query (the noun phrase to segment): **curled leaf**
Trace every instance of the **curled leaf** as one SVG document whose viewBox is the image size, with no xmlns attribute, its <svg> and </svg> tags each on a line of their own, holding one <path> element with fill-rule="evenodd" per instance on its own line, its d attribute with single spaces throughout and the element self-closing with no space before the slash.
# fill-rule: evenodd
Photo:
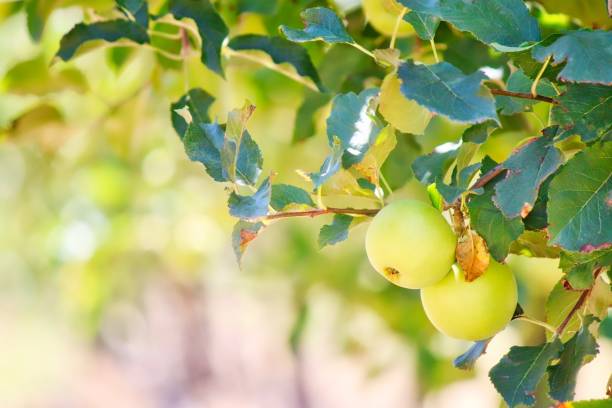
<svg viewBox="0 0 612 408">
<path fill-rule="evenodd" d="M 456 249 L 456 255 L 457 261 L 461 268 L 464 272 L 466 281 L 470 282 L 476 279 L 484 273 L 489 264 L 490 256 L 485 241 L 475 231 L 467 230 L 459 237 Z"/>
</svg>

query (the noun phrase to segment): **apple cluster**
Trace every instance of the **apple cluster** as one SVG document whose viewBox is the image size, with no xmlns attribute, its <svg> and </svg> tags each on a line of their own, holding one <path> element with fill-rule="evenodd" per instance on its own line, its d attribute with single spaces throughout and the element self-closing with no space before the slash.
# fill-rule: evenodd
<svg viewBox="0 0 612 408">
<path fill-rule="evenodd" d="M 426 314 L 433 325 L 441 332 L 453 338 L 477 341 L 487 339 L 503 329 L 512 318 L 517 302 L 517 285 L 514 275 L 508 267 L 491 260 L 484 274 L 471 282 L 465 280 L 464 274 L 455 262 L 455 252 L 457 238 L 448 223 L 439 211 L 427 204 L 416 200 L 405 199 L 393 202 L 381 210 L 374 218 L 368 229 L 366 237 L 366 251 L 371 264 L 381 274 L 394 284 L 405 288 L 421 290 L 421 301 Z"/>
</svg>

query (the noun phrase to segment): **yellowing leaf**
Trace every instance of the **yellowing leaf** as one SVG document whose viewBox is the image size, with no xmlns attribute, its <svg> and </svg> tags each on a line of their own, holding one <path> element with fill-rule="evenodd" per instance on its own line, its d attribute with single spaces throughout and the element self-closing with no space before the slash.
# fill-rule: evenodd
<svg viewBox="0 0 612 408">
<path fill-rule="evenodd" d="M 470 282 L 476 279 L 485 272 L 489 264 L 490 256 L 484 240 L 475 232 L 471 230 L 467 230 L 459 237 L 456 249 L 456 255 L 457 261 L 464 273 L 466 281 Z"/>
<path fill-rule="evenodd" d="M 376 185 L 379 185 L 379 172 L 381 167 L 391 152 L 397 146 L 397 141 L 395 133 L 391 127 L 385 127 L 379 134 L 374 145 L 368 151 L 361 162 L 353 165 L 354 170 L 370 182 Z"/>
<path fill-rule="evenodd" d="M 386 76 L 381 87 L 379 110 L 383 117 L 393 126 L 402 132 L 413 134 L 423 134 L 432 117 L 431 112 L 413 100 L 409 99 L 403 95 L 400 89 L 401 82 L 396 73 L 394 72 Z"/>
</svg>

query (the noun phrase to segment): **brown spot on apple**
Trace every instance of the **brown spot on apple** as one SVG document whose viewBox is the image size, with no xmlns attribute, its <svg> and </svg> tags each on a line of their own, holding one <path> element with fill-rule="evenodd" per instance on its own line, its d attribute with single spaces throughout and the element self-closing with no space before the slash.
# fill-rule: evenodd
<svg viewBox="0 0 612 408">
<path fill-rule="evenodd" d="M 400 272 L 396 269 L 392 267 L 385 267 L 384 269 L 384 273 L 387 278 L 392 281 L 397 281 L 399 278 Z"/>
</svg>

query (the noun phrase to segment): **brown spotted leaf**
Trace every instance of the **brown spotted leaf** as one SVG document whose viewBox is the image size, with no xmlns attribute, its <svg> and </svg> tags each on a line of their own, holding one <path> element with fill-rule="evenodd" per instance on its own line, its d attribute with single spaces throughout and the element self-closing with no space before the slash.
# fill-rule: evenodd
<svg viewBox="0 0 612 408">
<path fill-rule="evenodd" d="M 459 238 L 456 250 L 456 255 L 457 261 L 461 268 L 464 272 L 466 281 L 471 282 L 483 274 L 489 265 L 490 256 L 485 242 L 482 237 L 478 235 L 475 231 L 470 230 L 466 230 Z"/>
<path fill-rule="evenodd" d="M 239 220 L 234 227 L 232 235 L 232 245 L 239 264 L 243 254 L 250 242 L 254 240 L 257 236 L 257 235 L 264 226 L 262 222 L 252 223 L 247 221 Z"/>
</svg>

